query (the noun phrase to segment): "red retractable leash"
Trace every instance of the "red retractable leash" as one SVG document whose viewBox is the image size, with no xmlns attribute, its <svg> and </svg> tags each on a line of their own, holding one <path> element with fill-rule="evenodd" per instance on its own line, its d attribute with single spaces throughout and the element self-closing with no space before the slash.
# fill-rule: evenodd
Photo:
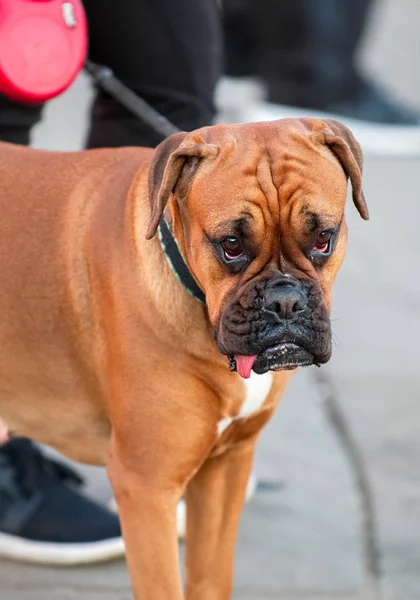
<svg viewBox="0 0 420 600">
<path fill-rule="evenodd" d="M 147 123 L 164 138 L 178 131 L 176 127 L 116 78 L 110 69 L 87 60 L 88 35 L 86 19 L 81 0 L 0 0 L 0 93 L 9 98 L 24 103 L 42 103 L 60 94 L 68 88 L 84 66 L 96 85 L 103 89 L 143 121 Z"/>
<path fill-rule="evenodd" d="M 12 99 L 25 103 L 41 103 L 58 95 L 68 88 L 82 68 L 86 57 L 88 41 L 86 19 L 82 5 L 80 0 L 0 0 L 0 93 Z"/>
</svg>

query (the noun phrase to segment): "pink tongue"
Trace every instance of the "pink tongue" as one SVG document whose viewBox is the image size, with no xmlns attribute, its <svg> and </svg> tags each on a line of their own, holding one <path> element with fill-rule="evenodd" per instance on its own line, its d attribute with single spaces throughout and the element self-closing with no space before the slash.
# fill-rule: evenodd
<svg viewBox="0 0 420 600">
<path fill-rule="evenodd" d="M 237 368 L 238 373 L 242 378 L 247 379 L 250 377 L 251 371 L 257 357 L 257 355 L 250 356 L 238 355 L 234 356 L 236 362 Z"/>
</svg>

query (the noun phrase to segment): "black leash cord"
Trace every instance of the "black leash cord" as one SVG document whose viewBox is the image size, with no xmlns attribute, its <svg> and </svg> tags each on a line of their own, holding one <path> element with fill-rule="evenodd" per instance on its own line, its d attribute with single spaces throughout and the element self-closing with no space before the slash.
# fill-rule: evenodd
<svg viewBox="0 0 420 600">
<path fill-rule="evenodd" d="M 126 86 L 115 76 L 112 70 L 105 66 L 94 63 L 88 59 L 84 62 L 84 68 L 92 78 L 95 84 L 99 86 L 123 105 L 142 121 L 146 123 L 165 138 L 180 131 L 165 117 L 158 112 Z"/>
</svg>

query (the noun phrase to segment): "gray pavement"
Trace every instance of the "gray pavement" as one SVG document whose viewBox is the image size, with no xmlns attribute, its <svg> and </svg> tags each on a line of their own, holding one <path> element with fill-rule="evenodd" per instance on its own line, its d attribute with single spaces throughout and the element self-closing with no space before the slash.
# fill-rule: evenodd
<svg viewBox="0 0 420 600">
<path fill-rule="evenodd" d="M 239 600 L 415 600 L 420 598 L 420 436 L 420 304 L 419 247 L 420 200 L 418 188 L 419 158 L 400 159 L 367 157 L 365 172 L 365 194 L 371 210 L 371 222 L 362 222 L 349 202 L 348 213 L 350 231 L 348 255 L 336 285 L 333 314 L 336 343 L 333 361 L 321 370 L 305 369 L 294 378 L 279 410 L 262 435 L 255 466 L 262 483 L 253 501 L 244 510 L 238 544 L 234 599 Z M 361 60 L 389 83 L 396 93 L 420 108 L 419 0 L 383 0 L 366 38 Z M 86 568 L 59 569 L 23 565 L 0 560 L 0 600 L 69 600 L 75 598 L 91 600 L 127 600 L 132 597 L 124 561 Z M 82 77 L 66 95 L 50 105 L 46 121 L 37 130 L 36 143 L 39 147 L 79 148 L 85 127 L 90 90 Z M 86 467 L 89 494 L 106 501 L 111 493 L 103 470 Z"/>
</svg>

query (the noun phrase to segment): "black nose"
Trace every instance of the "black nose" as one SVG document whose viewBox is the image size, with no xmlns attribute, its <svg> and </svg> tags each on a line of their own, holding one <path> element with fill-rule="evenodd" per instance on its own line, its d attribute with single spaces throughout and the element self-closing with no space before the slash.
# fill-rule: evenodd
<svg viewBox="0 0 420 600">
<path fill-rule="evenodd" d="M 305 310 L 307 303 L 307 298 L 303 290 L 300 282 L 292 277 L 284 276 L 274 278 L 270 283 L 265 290 L 263 298 L 265 309 L 276 314 L 281 318 L 291 319 L 297 317 L 299 313 Z"/>
</svg>

